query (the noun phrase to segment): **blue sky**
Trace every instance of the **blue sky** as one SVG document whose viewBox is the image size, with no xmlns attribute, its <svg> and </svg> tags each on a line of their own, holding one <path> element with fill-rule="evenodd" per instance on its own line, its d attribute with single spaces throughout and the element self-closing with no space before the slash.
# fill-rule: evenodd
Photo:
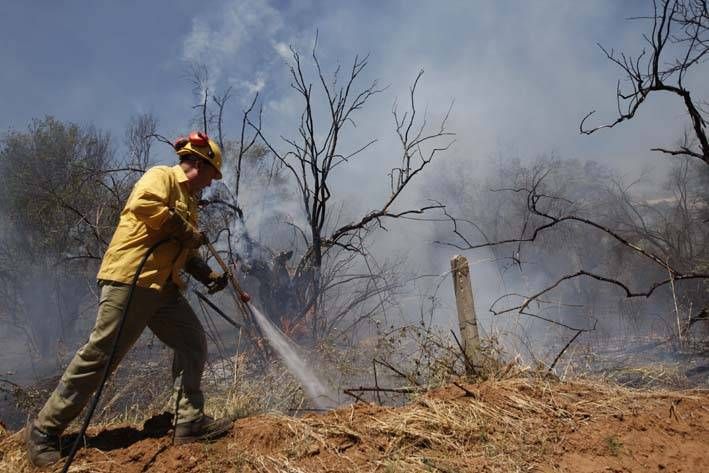
<svg viewBox="0 0 709 473">
<path fill-rule="evenodd" d="M 431 124 L 455 101 L 448 126 L 458 140 L 445 158 L 464 165 L 471 176 L 484 172 L 491 155 L 532 158 L 553 152 L 564 158 L 592 159 L 618 168 L 630 182 L 649 169 L 662 176 L 669 159 L 649 150 L 655 146 L 671 146 L 686 125 L 686 114 L 675 97 L 655 96 L 644 105 L 637 118 L 614 129 L 581 137 L 577 126 L 584 115 L 595 108 L 599 121 L 612 121 L 616 115 L 615 87 L 621 73 L 603 56 L 596 43 L 637 55 L 647 26 L 624 18 L 649 14 L 650 0 L 424 0 L 358 1 L 323 0 L 113 1 L 4 1 L 1 19 L 0 131 L 25 129 L 31 119 L 49 115 L 111 131 L 118 147 L 130 117 L 150 111 L 159 119 L 159 133 L 172 138 L 188 131 L 195 101 L 188 78 L 192 62 L 207 64 L 216 91 L 232 86 L 235 94 L 226 114 L 226 132 L 232 139 L 238 135 L 239 113 L 258 89 L 264 108 L 264 132 L 279 145 L 278 135 L 293 136 L 301 106 L 290 87 L 286 54 L 289 45 L 308 55 L 317 30 L 321 63 L 331 72 L 338 64 L 348 67 L 355 55 L 371 54 L 362 86 L 375 79 L 386 89 L 355 117 L 358 126 L 347 130 L 343 153 L 377 137 L 377 143 L 352 165 L 338 169 L 335 199 L 370 209 L 388 192 L 387 171 L 397 164 L 399 156 L 391 111 L 394 100 L 405 101 L 411 84 L 420 68 L 426 71 L 417 94 L 419 110 L 428 110 Z M 418 273 L 439 273 L 448 269 L 448 248 L 431 250 L 429 228 L 390 232 L 378 239 L 387 256 L 392 248 L 409 253 L 423 268 Z M 473 272 L 482 303 L 500 293 L 495 269 L 480 265 Z M 708 64 L 688 78 L 694 97 L 709 98 Z M 282 213 L 296 215 L 299 202 L 280 202 Z M 247 220 L 260 217 L 256 207 L 247 207 Z M 446 171 L 446 167 L 431 167 L 433 177 Z M 166 160 L 175 158 L 162 146 L 158 146 Z M 414 190 L 405 199 L 420 197 Z"/>
<path fill-rule="evenodd" d="M 451 100 L 456 100 L 449 127 L 459 135 L 454 155 L 478 161 L 503 148 L 527 157 L 555 151 L 563 156 L 595 159 L 632 169 L 636 163 L 658 163 L 662 160 L 648 151 L 652 146 L 671 143 L 684 126 L 681 107 L 663 97 L 648 104 L 638 120 L 614 130 L 588 137 L 578 135 L 578 122 L 588 110 L 597 109 L 599 118 L 614 118 L 615 104 L 614 89 L 619 73 L 604 57 L 595 42 L 634 53 L 639 52 L 641 24 L 624 21 L 624 17 L 648 13 L 646 0 L 573 2 L 561 0 L 527 1 L 332 1 L 238 0 L 198 2 L 177 1 L 5 2 L 0 30 L 2 64 L 0 130 L 24 129 L 31 118 L 50 114 L 60 119 L 92 124 L 112 132 L 119 142 L 130 115 L 151 111 L 159 119 L 160 131 L 168 137 L 182 133 L 188 126 L 193 102 L 187 77 L 191 61 L 208 64 L 217 91 L 233 85 L 236 96 L 227 114 L 228 128 L 236 131 L 238 114 L 255 89 L 263 95 L 266 128 L 272 136 L 290 133 L 300 110 L 291 90 L 283 52 L 289 44 L 307 53 L 318 30 L 319 52 L 325 68 L 350 63 L 355 54 L 371 54 L 366 80 L 376 79 L 388 87 L 360 116 L 358 129 L 352 131 L 352 144 L 372 136 L 380 139 L 369 164 L 394 153 L 392 103 L 404 97 L 418 69 L 426 69 L 418 100 L 435 116 L 442 114 Z"/>
</svg>

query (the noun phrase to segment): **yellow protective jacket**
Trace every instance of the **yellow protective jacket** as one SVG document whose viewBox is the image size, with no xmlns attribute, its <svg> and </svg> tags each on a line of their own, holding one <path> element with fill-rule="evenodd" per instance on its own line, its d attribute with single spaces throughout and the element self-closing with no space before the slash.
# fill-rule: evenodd
<svg viewBox="0 0 709 473">
<path fill-rule="evenodd" d="M 130 284 L 143 257 L 151 246 L 161 240 L 170 236 L 163 227 L 171 209 L 197 227 L 197 201 L 187 190 L 187 178 L 180 165 L 170 166 L 156 166 L 149 169 L 136 183 L 120 216 L 119 222 L 104 257 L 96 279 Z M 184 268 L 186 260 L 194 254 L 193 250 L 183 249 L 177 241 L 172 240 L 158 246 L 145 263 L 137 282 L 138 286 L 159 290 L 165 285 L 169 278 L 182 289 L 186 285 L 180 276 L 180 271 Z"/>
</svg>

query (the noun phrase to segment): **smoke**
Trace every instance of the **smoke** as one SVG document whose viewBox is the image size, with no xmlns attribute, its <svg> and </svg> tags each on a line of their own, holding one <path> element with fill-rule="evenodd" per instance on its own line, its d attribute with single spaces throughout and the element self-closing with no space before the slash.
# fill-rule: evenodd
<svg viewBox="0 0 709 473">
<path fill-rule="evenodd" d="M 86 17 L 65 7 L 39 29 L 38 41 L 20 43 L 3 82 L 3 90 L 16 90 L 4 110 L 6 123 L 49 112 L 82 113 L 81 120 L 112 123 L 137 105 L 158 111 L 167 128 L 182 129 L 185 112 L 189 110 L 188 87 L 176 77 L 186 61 L 203 63 L 210 69 L 210 90 L 234 88 L 237 97 L 224 116 L 231 139 L 242 107 L 259 90 L 263 106 L 264 133 L 280 147 L 286 145 L 278 137 L 297 137 L 302 103 L 290 87 L 289 46 L 294 46 L 308 61 L 317 31 L 317 51 L 328 81 L 336 70 L 347 71 L 356 55 L 370 55 L 358 85 L 367 85 L 376 79 L 383 89 L 348 122 L 340 147 L 345 155 L 373 139 L 378 140 L 357 158 L 333 171 L 331 179 L 333 218 L 329 225 L 351 221 L 382 205 L 390 193 L 388 171 L 399 165 L 402 153 L 391 111 L 395 102 L 402 111 L 409 101 L 409 87 L 420 69 L 426 70 L 416 94 L 417 114 L 433 127 L 454 101 L 447 128 L 457 134 L 455 146 L 430 165 L 392 210 L 416 208 L 435 199 L 448 205 L 451 212 L 475 222 L 492 237 L 514 234 L 524 222 L 515 194 L 490 191 L 513 183 L 511 170 L 532 166 L 538 156 L 554 154 L 573 167 L 596 162 L 609 171 L 604 183 L 641 181 L 630 194 L 637 203 L 675 197 L 661 186 L 672 167 L 671 161 L 648 149 L 674 142 L 686 123 L 683 105 L 667 95 L 649 98 L 633 120 L 587 137 L 578 133 L 579 120 L 593 109 L 599 124 L 616 117 L 615 89 L 620 72 L 597 47 L 597 43 L 638 56 L 648 24 L 624 19 L 648 15 L 649 2 L 483 2 L 386 2 L 353 2 L 336 6 L 320 1 L 279 4 L 265 0 L 227 1 L 189 14 L 188 28 L 174 28 L 172 8 L 158 14 L 171 31 L 157 34 L 158 21 L 145 31 L 182 47 L 172 58 L 160 47 L 156 55 L 123 55 L 117 64 L 117 54 L 79 55 L 75 58 L 91 57 L 91 69 L 126 72 L 125 82 L 77 73 L 89 69 L 85 63 L 55 64 L 49 81 L 65 76 L 60 84 L 41 81 L 45 74 L 26 75 L 22 62 L 39 56 L 30 49 L 35 43 L 61 46 L 65 43 L 41 41 L 43 34 L 66 37 L 52 28 Z M 594 251 L 602 236 L 578 229 L 540 239 L 541 249 L 525 251 L 522 266 L 510 259 L 515 251 L 467 250 L 481 326 L 486 334 L 506 336 L 511 351 L 543 352 L 549 337 L 566 337 L 570 332 L 521 315 L 493 316 L 487 309 L 503 293 L 528 294 L 546 286 L 557 275 L 583 267 L 626 272 L 625 279 L 641 287 L 652 274 L 626 254 L 614 261 L 606 252 Z M 401 279 L 411 279 L 388 316 L 410 322 L 420 316 L 422 301 L 434 300 L 436 324 L 447 329 L 458 326 L 448 270 L 450 257 L 461 250 L 433 242 L 452 240 L 451 227 L 439 212 L 426 216 L 434 221 L 388 220 L 367 241 L 371 259 L 382 267 L 405 258 L 408 262 Z M 239 201 L 246 218 L 232 229 L 238 253 L 262 260 L 283 249 L 305 250 L 297 228 L 307 228 L 300 197 L 286 170 L 273 174 L 269 159 L 246 160 Z M 672 333 L 676 324 L 668 318 L 675 306 L 671 292 L 663 288 L 650 302 L 626 301 L 618 291 L 587 280 L 565 283 L 541 314 L 585 328 L 595 319 L 603 321 L 589 337 L 636 333 Z M 42 272 L 21 291 L 39 333 L 37 343 L 45 348 L 60 336 L 56 320 L 91 305 L 85 280 L 61 289 L 61 296 L 39 297 L 53 292 Z M 598 191 L 604 186 L 584 184 L 590 173 L 573 182 L 578 189 L 572 200 L 586 203 L 588 215 L 610 218 L 616 208 Z M 707 63 L 702 63 L 686 79 L 694 97 L 707 97 Z M 682 321 L 695 309 L 686 294 L 678 294 Z M 143 31 L 132 31 L 124 41 L 153 44 Z M 133 24 L 137 19 L 131 10 L 129 22 L 107 14 L 105 20 L 117 25 Z M 100 39 L 106 24 L 94 23 L 88 39 Z M 483 240 L 477 228 L 462 228 L 471 239 Z M 3 338 L 14 338 L 18 332 L 4 327 Z M 227 168 L 224 181 L 234 181 L 233 168 Z M 326 114 L 321 96 L 312 105 Z M 10 271 L 22 271 L 20 262 L 9 263 Z M 156 83 L 135 82 L 149 76 Z M 27 99 L 13 107 L 15 96 Z M 139 20 L 151 21 L 148 10 Z M 263 245 L 250 248 L 249 239 Z M 56 94 L 57 87 L 73 93 Z M 319 80 L 308 70 L 315 87 Z M 31 86 L 33 94 L 21 93 Z"/>
<path fill-rule="evenodd" d="M 472 263 L 472 274 L 481 325 L 485 334 L 502 338 L 510 352 L 523 352 L 534 358 L 542 358 L 575 332 L 557 325 L 551 330 L 545 322 L 522 315 L 495 316 L 487 309 L 503 294 L 514 294 L 496 305 L 497 309 L 518 304 L 527 296 L 555 281 L 556 277 L 585 268 L 614 269 L 605 252 L 610 249 L 608 245 L 589 251 L 595 237 L 581 230 L 562 229 L 538 240 L 543 249 L 527 249 L 520 265 L 513 262 L 514 248 L 466 252 Z M 511 192 L 491 191 L 515 185 L 515 174 L 545 162 L 536 153 L 534 143 L 522 152 L 514 142 L 499 145 L 493 158 L 485 156 L 485 148 L 471 144 L 478 133 L 466 133 L 465 120 L 468 112 L 456 101 L 447 129 L 457 132 L 455 146 L 437 158 L 402 196 L 393 211 L 419 207 L 431 203 L 431 199 L 446 203 L 451 213 L 473 221 L 494 239 L 516 237 L 524 223 L 522 210 L 525 204 Z M 451 225 L 439 211 L 418 221 L 388 220 L 372 233 L 367 245 L 373 259 L 383 264 L 403 257 L 409 260 L 404 274 L 413 281 L 397 302 L 400 323 L 407 323 L 420 317 L 422 299 L 435 296 L 435 324 L 447 330 L 458 326 L 448 273 L 450 258 L 461 250 L 434 241 L 456 241 Z M 332 202 L 341 223 L 357 218 L 382 205 L 390 191 L 387 173 L 400 163 L 402 152 L 394 131 L 394 122 L 390 114 L 392 101 L 403 111 L 409 96 L 399 83 L 398 91 L 403 93 L 395 101 L 387 92 L 376 96 L 353 117 L 356 124 L 343 132 L 342 149 L 356 149 L 358 144 L 376 137 L 377 142 L 359 157 L 341 168 L 331 176 Z M 592 329 L 596 320 L 601 321 L 589 337 L 608 338 L 623 333 L 671 334 L 671 327 L 652 309 L 667 313 L 667 294 L 657 293 L 662 303 L 632 304 L 633 320 L 610 316 L 627 310 L 620 294 L 613 290 L 595 288 L 596 284 L 585 279 L 568 283 L 552 297 L 551 303 L 538 308 L 540 316 L 583 329 Z M 642 163 L 633 166 L 631 158 L 618 166 L 573 158 L 556 150 L 550 160 L 565 170 L 550 175 L 552 187 L 567 198 L 585 206 L 583 215 L 607 218 L 607 189 L 617 182 L 638 180 L 633 187 L 633 198 L 658 198 L 665 194 L 661 184 L 662 172 L 648 173 Z M 299 241 L 283 226 L 290 222 L 306 229 L 301 199 L 287 173 L 276 185 L 250 178 L 241 196 L 247 216 L 244 229 L 262 241 L 278 242 L 280 249 L 292 248 Z M 445 113 L 449 97 L 443 100 L 439 81 L 429 85 L 429 75 L 425 74 L 415 97 L 421 118 L 431 130 Z M 479 243 L 485 240 L 477 228 L 465 227 L 466 236 Z M 272 126 L 266 114 L 265 134 L 275 136 L 279 133 L 278 120 Z M 297 120 L 298 105 L 296 100 L 287 107 L 293 121 Z M 644 155 L 647 162 L 658 163 L 657 157 Z M 631 275 L 629 282 L 648 283 Z M 556 245 L 561 254 L 555 253 L 548 247 Z M 316 96 L 314 107 L 323 107 Z M 293 96 L 287 96 L 283 101 L 294 101 Z M 638 323 L 643 318 L 652 322 Z"/>
<path fill-rule="evenodd" d="M 586 277 L 564 281 L 525 310 L 533 315 L 521 315 L 515 310 L 495 316 L 490 309 L 501 312 L 519 305 L 532 295 L 554 284 L 562 277 L 583 269 L 620 281 L 636 292 L 647 291 L 655 282 L 667 279 L 667 271 L 600 230 L 580 223 L 567 222 L 539 233 L 533 243 L 514 243 L 464 252 L 474 262 L 471 271 L 479 318 L 485 334 L 501 337 L 506 349 L 548 362 L 574 334 L 573 328 L 589 330 L 581 339 L 582 344 L 607 345 L 642 337 L 676 339 L 679 325 L 685 328 L 692 306 L 702 306 L 702 292 L 695 284 L 677 285 L 675 295 L 669 286 L 660 288 L 649 298 L 628 299 L 619 287 Z M 666 197 L 673 173 L 659 181 L 645 177 L 641 181 L 627 182 L 617 169 L 586 161 L 542 157 L 532 160 L 496 159 L 472 173 L 463 161 L 450 161 L 432 181 L 428 191 L 445 195 L 439 198 L 449 204 L 448 211 L 459 218 L 457 229 L 469 242 L 451 234 L 451 222 L 433 223 L 431 239 L 466 245 L 530 236 L 541 222 L 526 214 L 527 202 L 522 177 L 530 175 L 535 168 L 538 174 L 549 171 L 542 192 L 550 203 L 552 196 L 558 196 L 558 212 L 589 219 L 614 230 L 634 242 L 652 238 L 670 238 L 670 234 L 691 238 L 695 248 L 703 247 L 704 238 L 692 230 L 699 222 L 694 216 L 688 220 L 677 219 L 680 199 Z M 648 246 L 677 266 L 692 267 L 694 258 L 686 259 L 680 247 Z M 700 199 L 701 186 L 678 183 L 691 200 Z M 449 315 L 441 318 L 451 326 L 456 324 L 454 308 L 449 308 Z M 663 195 L 673 203 L 665 206 L 657 205 L 658 197 Z M 440 250 L 455 252 L 454 248 L 438 247 L 440 258 L 446 260 Z M 445 285 L 440 288 L 452 297 L 452 287 Z M 675 296 L 679 301 L 679 311 L 674 305 Z M 567 326 L 551 324 L 548 319 Z"/>
</svg>

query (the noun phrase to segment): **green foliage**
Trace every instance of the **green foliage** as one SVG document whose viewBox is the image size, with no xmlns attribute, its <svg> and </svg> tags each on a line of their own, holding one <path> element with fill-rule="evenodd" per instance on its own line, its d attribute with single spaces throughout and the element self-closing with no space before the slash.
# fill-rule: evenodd
<svg viewBox="0 0 709 473">
<path fill-rule="evenodd" d="M 137 175 L 130 171 L 113 169 L 116 165 L 109 135 L 92 127 L 63 122 L 51 117 L 31 121 L 26 131 L 10 131 L 0 139 L 0 172 L 4 184 L 0 189 L 0 216 L 5 224 L 0 231 L 0 322 L 9 323 L 23 331 L 34 349 L 47 356 L 59 338 L 64 339 L 78 317 L 80 305 L 85 298 L 95 276 L 96 264 L 106 247 L 127 192 Z M 146 151 L 142 156 L 147 163 Z"/>
<path fill-rule="evenodd" d="M 0 172 L 5 184 L 0 190 L 0 198 L 4 220 L 12 228 L 4 237 L 13 240 L 17 256 L 36 264 L 49 259 L 53 261 L 62 256 L 97 251 L 97 244 L 105 240 L 100 229 L 102 223 L 101 202 L 106 202 L 107 190 L 98 184 L 97 180 L 112 158 L 109 136 L 90 127 L 84 128 L 74 124 L 63 123 L 51 117 L 32 121 L 26 132 L 11 131 L 4 137 L 0 151 Z"/>
</svg>

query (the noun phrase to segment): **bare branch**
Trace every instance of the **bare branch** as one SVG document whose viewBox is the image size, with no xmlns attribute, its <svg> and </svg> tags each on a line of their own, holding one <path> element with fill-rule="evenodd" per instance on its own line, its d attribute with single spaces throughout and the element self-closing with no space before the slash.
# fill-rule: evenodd
<svg viewBox="0 0 709 473">
<path fill-rule="evenodd" d="M 709 53 L 709 16 L 706 12 L 706 2 L 701 0 L 662 0 L 653 2 L 654 12 L 650 17 L 635 17 L 652 21 L 652 34 L 644 36 L 650 47 L 650 54 L 646 56 L 644 49 L 634 60 L 623 53 L 618 54 L 613 50 L 609 51 L 599 44 L 599 46 L 609 60 L 618 66 L 625 75 L 632 89 L 625 93 L 618 82 L 616 93 L 618 108 L 618 117 L 611 122 L 589 128 L 586 127 L 586 122 L 595 111 L 589 113 L 580 121 L 579 133 L 588 135 L 605 128 L 611 128 L 627 120 L 634 118 L 643 102 L 652 94 L 658 92 L 668 92 L 681 98 L 690 120 L 695 138 L 698 145 L 697 149 L 682 148 L 670 151 L 660 148 L 653 149 L 667 154 L 688 156 L 702 160 L 705 164 L 709 165 L 709 142 L 706 132 L 706 121 L 701 109 L 692 98 L 689 90 L 685 88 L 685 77 L 694 66 L 702 62 Z M 679 54 L 673 59 L 665 58 L 675 50 L 679 50 Z"/>
</svg>

